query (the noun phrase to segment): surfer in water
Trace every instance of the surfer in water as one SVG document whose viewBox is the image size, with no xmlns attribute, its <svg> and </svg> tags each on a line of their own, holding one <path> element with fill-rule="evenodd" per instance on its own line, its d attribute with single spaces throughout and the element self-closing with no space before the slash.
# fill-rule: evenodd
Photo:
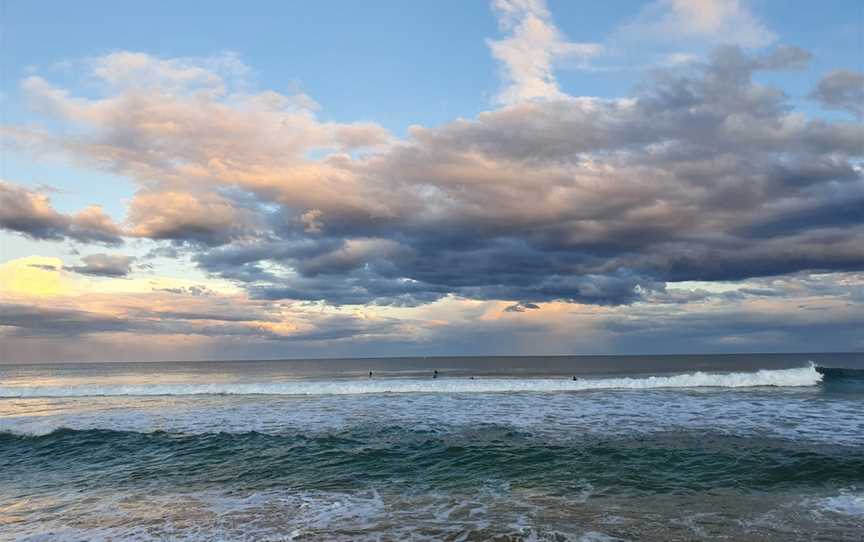
<svg viewBox="0 0 864 542">
<path fill-rule="evenodd" d="M 433 369 L 433 379 L 437 379 L 438 375 L 438 372 L 436 368 L 434 371 Z"/>
<path fill-rule="evenodd" d="M 368 378 L 370 378 L 371 379 L 373 375 L 373 372 L 370 370 L 368 374 Z"/>
</svg>

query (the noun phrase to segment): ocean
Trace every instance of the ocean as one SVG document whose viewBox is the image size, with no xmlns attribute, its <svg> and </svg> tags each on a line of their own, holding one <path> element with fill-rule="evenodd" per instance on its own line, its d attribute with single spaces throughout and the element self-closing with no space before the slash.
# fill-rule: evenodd
<svg viewBox="0 0 864 542">
<path fill-rule="evenodd" d="M 603 541 L 742 540 L 864 540 L 864 354 L 761 354 L 757 355 L 440 358 L 25 365 L 0 365 L 0 540 L 49 541 L 170 540 L 186 541 L 383 540 L 563 540 Z"/>
</svg>

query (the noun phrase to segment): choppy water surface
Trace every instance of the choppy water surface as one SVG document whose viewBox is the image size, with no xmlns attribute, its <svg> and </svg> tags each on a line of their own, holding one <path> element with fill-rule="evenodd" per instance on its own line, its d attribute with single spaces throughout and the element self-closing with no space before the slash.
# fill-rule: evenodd
<svg viewBox="0 0 864 542">
<path fill-rule="evenodd" d="M 361 360 L 333 362 L 261 362 L 0 367 L 0 540 L 404 540 L 408 539 L 451 540 L 862 540 L 864 529 L 864 356 L 813 354 L 804 359 L 795 356 L 462 360 Z"/>
</svg>

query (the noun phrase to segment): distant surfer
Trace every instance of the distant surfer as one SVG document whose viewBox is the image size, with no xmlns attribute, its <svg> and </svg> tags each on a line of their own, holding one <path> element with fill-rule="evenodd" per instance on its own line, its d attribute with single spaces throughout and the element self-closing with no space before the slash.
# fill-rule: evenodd
<svg viewBox="0 0 864 542">
<path fill-rule="evenodd" d="M 433 379 L 437 379 L 438 375 L 438 372 L 436 368 L 433 372 Z"/>
<path fill-rule="evenodd" d="M 373 375 L 373 372 L 370 370 L 368 374 L 368 377 L 371 379 Z"/>
<path fill-rule="evenodd" d="M 572 378 L 573 381 L 577 381 L 579 379 L 574 375 Z"/>
</svg>

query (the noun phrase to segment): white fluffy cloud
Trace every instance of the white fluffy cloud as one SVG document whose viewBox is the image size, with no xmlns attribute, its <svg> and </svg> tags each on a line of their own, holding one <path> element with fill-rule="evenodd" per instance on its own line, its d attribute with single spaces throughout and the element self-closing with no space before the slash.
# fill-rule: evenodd
<svg viewBox="0 0 864 542">
<path fill-rule="evenodd" d="M 746 0 L 656 0 L 646 7 L 634 21 L 624 26 L 620 31 L 620 37 L 632 42 L 643 41 L 649 42 L 686 43 L 702 42 L 709 45 L 732 44 L 748 48 L 760 48 L 772 44 L 777 38 L 776 34 L 757 18 L 749 7 Z"/>
<path fill-rule="evenodd" d="M 601 48 L 598 44 L 569 42 L 553 22 L 544 0 L 493 0 L 492 5 L 498 16 L 500 29 L 508 35 L 504 39 L 487 41 L 493 55 L 501 64 L 504 80 L 504 87 L 496 99 L 502 104 L 511 104 L 534 99 L 561 98 L 564 94 L 559 87 L 554 74 L 554 62 L 569 57 L 585 60 L 599 53 Z"/>
</svg>

